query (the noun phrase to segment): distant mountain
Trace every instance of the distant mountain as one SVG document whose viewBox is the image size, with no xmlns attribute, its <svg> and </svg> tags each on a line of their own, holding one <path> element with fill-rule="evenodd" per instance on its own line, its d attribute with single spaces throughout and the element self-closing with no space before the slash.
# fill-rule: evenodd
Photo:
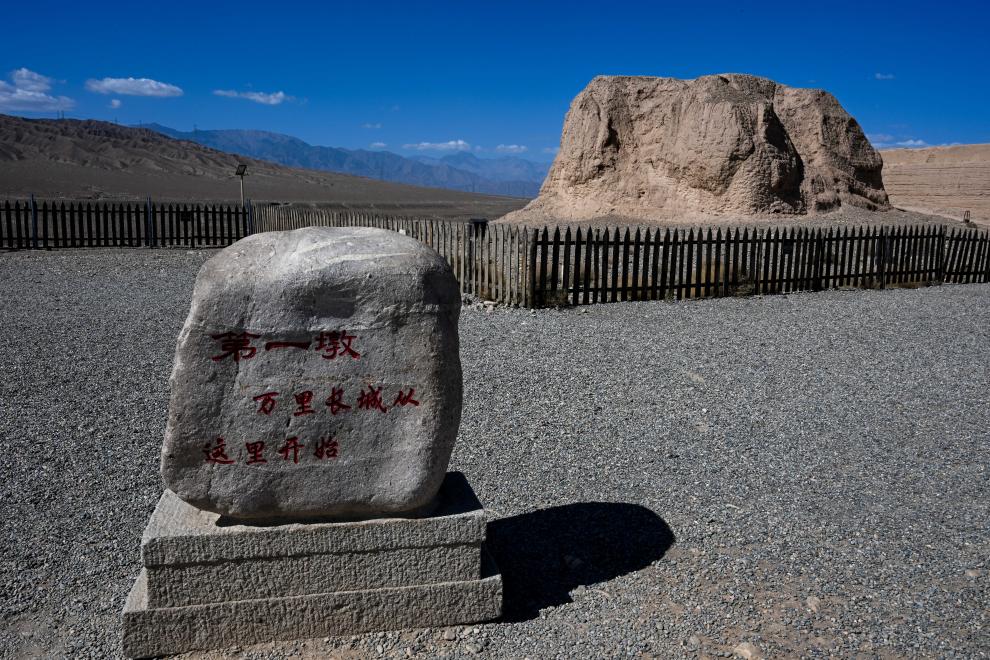
<svg viewBox="0 0 990 660">
<path fill-rule="evenodd" d="M 422 156 L 413 157 L 413 159 L 423 163 L 438 165 L 443 164 L 476 174 L 490 180 L 502 182 L 515 181 L 524 181 L 541 185 L 548 172 L 551 163 L 540 163 L 516 157 L 480 158 L 469 152 L 460 152 L 438 158 Z"/>
<path fill-rule="evenodd" d="M 296 168 L 221 151 L 187 140 L 178 140 L 161 132 L 91 120 L 59 119 L 32 119 L 0 114 L 0 198 L 23 198 L 34 193 L 40 199 L 130 200 L 152 198 L 157 201 L 202 202 L 230 202 L 239 200 L 240 184 L 234 173 L 239 162 L 248 164 L 246 187 L 247 197 L 261 202 L 285 201 L 320 204 L 336 208 L 389 214 L 458 217 L 499 217 L 526 204 L 524 198 L 496 197 L 446 189 L 419 187 L 334 172 Z"/>
<path fill-rule="evenodd" d="M 493 159 L 491 164 L 470 154 L 459 154 L 438 159 L 411 159 L 386 151 L 351 150 L 333 147 L 314 146 L 294 137 L 272 132 L 252 130 L 199 130 L 186 132 L 155 124 L 144 124 L 139 126 L 174 138 L 191 141 L 211 148 L 293 167 L 328 171 L 420 186 L 443 188 L 471 192 L 532 198 L 537 195 L 543 179 L 536 164 L 513 158 Z M 511 173 L 519 173 L 518 179 Z"/>
</svg>

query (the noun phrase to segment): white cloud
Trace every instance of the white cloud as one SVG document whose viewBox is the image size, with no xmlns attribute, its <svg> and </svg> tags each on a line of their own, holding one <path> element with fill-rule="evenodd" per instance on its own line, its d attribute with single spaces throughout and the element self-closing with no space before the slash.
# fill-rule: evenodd
<svg viewBox="0 0 990 660">
<path fill-rule="evenodd" d="M 375 149 L 382 149 L 388 146 L 387 145 L 387 144 L 383 142 L 374 142 L 370 144 L 370 148 Z"/>
<path fill-rule="evenodd" d="M 14 71 L 11 76 L 15 87 L 26 91 L 39 92 L 46 92 L 50 90 L 53 82 L 51 78 L 22 67 Z"/>
<path fill-rule="evenodd" d="M 559 147 L 546 147 L 542 149 L 542 152 L 546 154 L 554 154 L 558 153 L 559 149 Z"/>
<path fill-rule="evenodd" d="M 471 150 L 471 145 L 465 141 L 459 139 L 441 143 L 422 142 L 413 144 L 404 144 L 403 148 L 412 150 L 423 151 L 467 151 Z"/>
<path fill-rule="evenodd" d="M 503 144 L 496 145 L 495 151 L 500 153 L 519 154 L 524 153 L 528 151 L 528 147 L 524 145 L 511 144 L 507 145 Z"/>
<path fill-rule="evenodd" d="M 149 97 L 176 97 L 184 95 L 182 89 L 174 85 L 146 78 L 115 78 L 91 79 L 87 80 L 85 85 L 87 90 L 95 93 L 106 94 L 114 94 Z"/>
<path fill-rule="evenodd" d="M 375 123 L 367 122 L 362 124 L 362 128 L 367 129 L 381 129 L 383 124 L 379 122 Z"/>
<path fill-rule="evenodd" d="M 109 108 L 115 109 L 120 108 L 122 105 L 122 101 L 119 99 L 112 99 L 109 104 Z"/>
<path fill-rule="evenodd" d="M 895 79 L 895 75 L 891 73 L 882 73 L 876 72 L 874 76 L 876 80 L 891 80 Z"/>
<path fill-rule="evenodd" d="M 278 105 L 284 102 L 293 100 L 293 98 L 281 91 L 272 93 L 254 92 L 240 92 L 233 90 L 214 90 L 213 94 L 219 96 L 233 98 L 241 98 L 265 105 Z"/>
<path fill-rule="evenodd" d="M 889 143 L 880 143 L 876 145 L 879 149 L 900 148 L 922 148 L 931 146 L 923 140 L 917 139 L 908 139 Z"/>
<path fill-rule="evenodd" d="M 0 110 L 9 111 L 42 112 L 65 110 L 72 108 L 75 103 L 72 99 L 64 96 L 53 96 L 47 93 L 51 88 L 53 79 L 21 67 L 10 74 L 11 84 L 0 80 Z"/>
<path fill-rule="evenodd" d="M 923 140 L 914 138 L 903 138 L 899 139 L 893 135 L 881 133 L 879 134 L 868 134 L 867 137 L 875 148 L 879 149 L 910 148 L 922 148 L 932 146 L 944 146 L 942 145 L 932 145 Z"/>
</svg>

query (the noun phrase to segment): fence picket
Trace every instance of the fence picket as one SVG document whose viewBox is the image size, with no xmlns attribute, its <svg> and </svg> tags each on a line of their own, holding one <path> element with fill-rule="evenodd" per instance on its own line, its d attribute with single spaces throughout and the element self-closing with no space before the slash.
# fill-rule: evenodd
<svg viewBox="0 0 990 660">
<path fill-rule="evenodd" d="M 402 231 L 436 250 L 452 268 L 461 291 L 508 305 L 587 304 L 633 300 L 682 299 L 755 293 L 776 293 L 851 287 L 882 287 L 915 284 L 990 282 L 990 232 L 934 226 L 751 229 L 742 227 L 669 229 L 636 226 L 599 228 L 560 226 L 533 230 L 513 226 L 335 211 L 316 207 L 154 204 L 149 199 L 138 204 L 132 202 L 98 203 L 6 200 L 0 208 L 0 247 L 10 249 L 95 247 L 226 246 L 254 231 L 273 231 L 309 226 L 367 226 Z"/>
<path fill-rule="evenodd" d="M 563 300 L 568 300 L 571 296 L 569 288 L 570 282 L 571 248 L 571 234 L 570 227 L 566 227 L 564 235 L 564 241 L 562 253 L 561 276 L 562 280 L 561 287 Z"/>
<path fill-rule="evenodd" d="M 9 200 L 5 200 L 4 205 L 4 223 L 5 233 L 4 237 L 7 248 L 14 249 L 13 222 L 12 209 Z M 0 241 L 0 246 L 3 246 L 3 241 Z"/>
<path fill-rule="evenodd" d="M 581 263 L 582 249 L 583 245 L 581 228 L 579 227 L 576 231 L 574 238 L 574 260 L 573 285 L 572 304 L 576 306 L 580 304 L 581 288 Z"/>
<path fill-rule="evenodd" d="M 724 280 L 727 269 L 722 262 L 722 235 L 721 228 L 718 228 L 715 235 L 713 250 L 713 267 L 712 265 L 713 280 L 711 286 L 711 295 L 718 297 L 724 296 Z"/>
<path fill-rule="evenodd" d="M 147 225 L 143 220 L 141 210 L 139 206 L 135 204 L 128 204 L 129 212 L 133 214 L 133 221 L 135 228 L 135 233 L 136 241 L 135 246 L 139 247 L 147 244 L 148 237 L 147 234 Z"/>
<path fill-rule="evenodd" d="M 588 228 L 585 235 L 584 256 L 583 279 L 583 288 L 581 300 L 582 304 L 589 304 L 590 300 L 590 295 L 589 288 L 591 284 L 592 253 L 594 249 L 593 233 L 591 228 Z"/>
<path fill-rule="evenodd" d="M 811 229 L 802 228 L 800 231 L 800 255 L 798 263 L 798 280 L 796 289 L 802 291 L 811 289 L 813 269 L 815 260 L 814 247 L 814 233 Z"/>
<path fill-rule="evenodd" d="M 943 276 L 943 281 L 951 283 L 954 283 L 954 275 L 955 271 L 956 255 L 958 248 L 958 243 L 956 239 L 956 229 L 951 229 L 946 237 L 947 248 Z"/>
<path fill-rule="evenodd" d="M 978 256 L 974 265 L 974 277 L 973 282 L 986 282 L 985 276 L 987 259 L 990 248 L 990 232 L 983 234 L 979 241 L 979 247 Z"/>
<path fill-rule="evenodd" d="M 596 230 L 597 243 L 598 245 L 596 252 L 598 259 L 597 271 L 598 281 L 596 288 L 596 298 L 595 302 L 608 302 L 608 268 L 610 244 L 610 232 L 607 228 L 603 230 Z"/>
<path fill-rule="evenodd" d="M 640 293 L 641 282 L 640 281 L 641 276 L 640 267 L 641 266 L 640 253 L 641 249 L 644 245 L 639 227 L 638 227 L 633 237 L 632 251 L 631 279 L 626 283 L 629 290 L 629 296 L 623 299 L 636 301 L 642 299 Z"/>
</svg>

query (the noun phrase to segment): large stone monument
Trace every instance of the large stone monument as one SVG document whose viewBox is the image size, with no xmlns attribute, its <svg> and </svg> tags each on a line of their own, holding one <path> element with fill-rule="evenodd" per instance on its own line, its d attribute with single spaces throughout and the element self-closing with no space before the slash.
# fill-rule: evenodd
<svg viewBox="0 0 990 660">
<path fill-rule="evenodd" d="M 891 209 L 881 175 L 883 161 L 856 121 L 830 92 L 818 89 L 793 88 L 768 79 L 742 74 L 719 74 L 687 80 L 646 76 L 598 76 L 574 99 L 564 121 L 560 149 L 535 201 L 503 217 L 505 221 L 529 224 L 602 218 L 651 221 L 692 219 L 697 222 L 727 216 L 739 218 L 826 213 L 850 206 L 876 211 Z"/>
<path fill-rule="evenodd" d="M 253 235 L 220 252 L 204 265 L 196 281 L 191 310 L 178 340 L 162 465 L 166 488 L 142 537 L 142 570 L 124 609 L 124 653 L 138 657 L 261 642 L 400 628 L 469 623 L 497 617 L 501 612 L 501 579 L 484 550 L 486 514 L 463 476 L 446 472 L 459 424 L 462 392 L 457 330 L 460 300 L 456 281 L 444 259 L 418 242 L 393 232 L 362 228 L 311 228 Z"/>
</svg>

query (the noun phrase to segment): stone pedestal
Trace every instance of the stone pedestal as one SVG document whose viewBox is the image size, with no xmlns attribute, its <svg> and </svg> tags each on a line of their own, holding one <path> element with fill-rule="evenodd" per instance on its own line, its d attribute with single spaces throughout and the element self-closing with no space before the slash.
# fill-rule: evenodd
<svg viewBox="0 0 990 660">
<path fill-rule="evenodd" d="M 163 494 L 142 538 L 143 568 L 128 598 L 123 617 L 123 651 L 129 657 L 143 657 L 248 644 L 395 629 L 465 624 L 497 618 L 502 612 L 502 582 L 493 561 L 485 553 L 486 513 L 462 474 L 449 473 L 442 484 L 435 511 L 429 517 L 376 519 L 353 522 L 241 525 L 185 503 L 169 490 Z"/>
</svg>

